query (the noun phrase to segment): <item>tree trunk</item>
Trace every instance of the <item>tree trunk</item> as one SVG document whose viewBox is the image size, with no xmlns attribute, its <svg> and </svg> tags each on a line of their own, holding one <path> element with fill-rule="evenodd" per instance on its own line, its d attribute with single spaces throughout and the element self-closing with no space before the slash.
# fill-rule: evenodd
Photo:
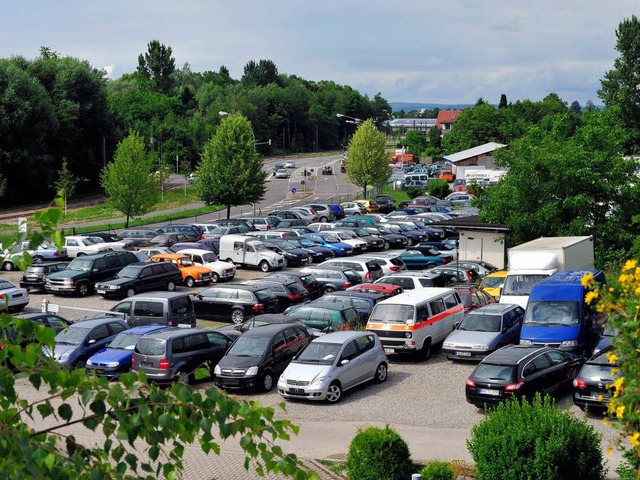
<svg viewBox="0 0 640 480">
<path fill-rule="evenodd" d="M 227 214 L 226 218 L 229 219 L 230 217 L 230 211 L 231 205 L 227 205 Z"/>
<path fill-rule="evenodd" d="M 129 219 L 130 219 L 129 215 L 127 215 L 125 224 L 125 228 L 129 228 Z"/>
<path fill-rule="evenodd" d="M 363 187 L 363 199 L 366 199 L 367 197 L 367 193 L 366 184 L 364 184 Z"/>
</svg>

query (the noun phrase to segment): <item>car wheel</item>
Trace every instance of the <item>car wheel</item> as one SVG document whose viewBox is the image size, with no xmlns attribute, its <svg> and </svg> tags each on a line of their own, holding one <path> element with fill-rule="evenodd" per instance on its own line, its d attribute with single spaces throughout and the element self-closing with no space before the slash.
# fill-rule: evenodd
<svg viewBox="0 0 640 480">
<path fill-rule="evenodd" d="M 284 261 L 283 268 L 287 268 L 289 263 L 287 258 L 285 256 Z"/>
<path fill-rule="evenodd" d="M 325 287 L 322 292 L 324 294 L 322 295 L 329 294 L 335 291 L 336 290 L 332 287 Z"/>
<path fill-rule="evenodd" d="M 85 256 L 85 253 L 81 252 L 78 252 L 77 255 L 77 257 Z"/>
<path fill-rule="evenodd" d="M 262 260 L 259 265 L 262 272 L 269 272 L 270 268 L 270 267 L 269 263 L 265 260 Z"/>
<path fill-rule="evenodd" d="M 431 355 L 432 346 L 430 340 L 426 340 L 422 348 L 420 349 L 419 353 L 422 358 L 422 359 L 427 360 Z"/>
<path fill-rule="evenodd" d="M 244 322 L 244 318 L 245 316 L 243 310 L 238 309 L 234 309 L 231 313 L 231 319 L 234 324 L 240 324 Z"/>
<path fill-rule="evenodd" d="M 80 296 L 87 296 L 89 292 L 89 284 L 85 282 L 81 282 L 83 283 L 78 284 L 76 288 L 77 292 Z"/>
<path fill-rule="evenodd" d="M 167 291 L 171 292 L 175 291 L 176 287 L 176 285 L 174 281 L 169 281 L 167 284 L 167 288 L 166 286 Z"/>
<path fill-rule="evenodd" d="M 26 306 L 27 305 L 21 305 L 13 307 L 11 309 L 12 312 L 19 312 L 23 311 Z"/>
<path fill-rule="evenodd" d="M 269 392 L 273 387 L 274 380 L 272 375 L 271 372 L 266 372 L 263 377 L 262 379 L 261 386 L 263 391 L 265 392 Z"/>
<path fill-rule="evenodd" d="M 388 371 L 387 366 L 385 363 L 380 363 L 377 368 L 376 370 L 374 379 L 376 383 L 382 383 L 387 379 L 387 375 Z"/>
<path fill-rule="evenodd" d="M 190 382 L 190 376 L 188 372 L 184 371 L 179 371 L 176 376 L 176 381 L 180 383 L 187 384 L 191 383 Z"/>
<path fill-rule="evenodd" d="M 38 264 L 42 263 L 44 259 L 43 258 L 42 256 L 37 255 L 33 257 L 33 262 L 34 264 Z"/>
<path fill-rule="evenodd" d="M 77 360 L 74 364 L 74 369 L 81 369 L 85 368 L 86 364 L 87 363 L 83 360 Z"/>
<path fill-rule="evenodd" d="M 136 293 L 135 288 L 131 287 L 129 287 L 126 291 L 126 295 L 127 297 L 131 297 L 135 295 Z"/>
<path fill-rule="evenodd" d="M 390 246 L 389 242 L 385 241 L 383 245 L 383 249 L 386 250 L 387 250 L 391 247 Z"/>
<path fill-rule="evenodd" d="M 327 392 L 326 399 L 328 403 L 334 404 L 338 402 L 341 398 L 342 393 L 342 389 L 339 383 L 334 381 L 329 386 Z"/>
<path fill-rule="evenodd" d="M 3 263 L 2 268 L 5 271 L 12 271 L 14 268 L 13 263 L 8 261 L 7 261 Z"/>
<path fill-rule="evenodd" d="M 435 267 L 436 265 L 432 263 L 429 263 L 426 265 L 426 269 L 429 269 Z"/>
<path fill-rule="evenodd" d="M 215 272 L 212 273 L 211 282 L 213 283 L 217 283 L 219 282 L 220 278 L 219 274 Z"/>
<path fill-rule="evenodd" d="M 195 281 L 193 277 L 187 277 L 185 280 L 185 285 L 189 288 L 190 288 L 194 287 L 195 283 Z"/>
<path fill-rule="evenodd" d="M 328 218 L 325 216 L 323 216 L 319 218 L 320 222 L 324 223 L 328 222 Z"/>
</svg>

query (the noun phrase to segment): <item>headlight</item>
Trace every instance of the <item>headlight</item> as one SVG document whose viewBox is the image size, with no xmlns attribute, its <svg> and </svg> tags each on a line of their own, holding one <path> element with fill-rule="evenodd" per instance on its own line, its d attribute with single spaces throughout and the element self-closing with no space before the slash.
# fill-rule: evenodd
<svg viewBox="0 0 640 480">
<path fill-rule="evenodd" d="M 86 365 L 87 367 L 91 367 L 93 364 L 90 358 L 88 361 L 87 359 Z"/>
<path fill-rule="evenodd" d="M 521 339 L 519 343 L 521 345 L 530 345 L 533 343 L 529 340 L 527 340 Z"/>
<path fill-rule="evenodd" d="M 339 247 L 340 252 L 341 251 L 345 251 L 345 248 L 341 247 Z"/>
<path fill-rule="evenodd" d="M 221 373 L 221 369 L 219 365 L 216 365 L 214 368 L 214 375 L 220 375 Z"/>
<path fill-rule="evenodd" d="M 256 376 L 258 373 L 258 368 L 257 366 L 253 366 L 246 370 L 245 376 Z"/>
<path fill-rule="evenodd" d="M 318 385 L 323 383 L 331 379 L 331 377 L 329 376 L 320 376 L 313 380 L 312 385 Z"/>
<path fill-rule="evenodd" d="M 561 346 L 562 347 L 574 347 L 578 346 L 578 341 L 576 340 L 570 340 L 566 341 L 562 341 Z"/>
<path fill-rule="evenodd" d="M 477 345 L 473 345 L 471 349 L 483 351 L 489 350 L 489 345 L 479 344 Z"/>
<path fill-rule="evenodd" d="M 448 349 L 452 349 L 454 348 L 454 344 L 451 342 L 444 342 L 443 344 L 443 348 Z"/>
<path fill-rule="evenodd" d="M 107 367 L 110 368 L 115 368 L 119 366 L 119 362 L 115 361 L 107 363 Z"/>
<path fill-rule="evenodd" d="M 121 286 L 119 285 L 110 285 L 109 284 L 108 289 L 113 290 L 117 290 L 121 288 Z"/>
<path fill-rule="evenodd" d="M 59 357 L 59 361 L 65 361 L 68 359 L 72 352 L 72 350 L 67 350 Z"/>
<path fill-rule="evenodd" d="M 408 338 L 412 338 L 412 332 L 408 331 L 406 332 L 405 333 L 405 337 Z"/>
</svg>

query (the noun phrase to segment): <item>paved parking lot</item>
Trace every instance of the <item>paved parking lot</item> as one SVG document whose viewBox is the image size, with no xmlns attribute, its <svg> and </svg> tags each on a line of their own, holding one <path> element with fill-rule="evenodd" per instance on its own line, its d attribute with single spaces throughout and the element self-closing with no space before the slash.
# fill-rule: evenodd
<svg viewBox="0 0 640 480">
<path fill-rule="evenodd" d="M 442 354 L 436 351 L 431 359 L 420 361 L 404 356 L 391 356 L 388 381 L 383 384 L 369 384 L 346 393 L 338 405 L 319 404 L 301 401 L 286 401 L 286 411 L 280 411 L 279 415 L 302 425 L 302 438 L 305 424 L 318 438 L 327 435 L 316 448 L 312 448 L 313 438 L 303 440 L 309 444 L 304 452 L 313 452 L 316 456 L 308 458 L 344 457 L 350 438 L 331 438 L 331 425 L 335 426 L 335 433 L 343 436 L 355 432 L 357 425 L 374 423 L 380 425 L 389 424 L 400 431 L 418 437 L 423 434 L 431 444 L 453 442 L 450 455 L 436 455 L 440 457 L 469 459 L 464 442 L 473 426 L 485 416 L 480 410 L 466 403 L 464 391 L 466 379 L 473 369 L 473 364 L 451 362 Z M 47 299 L 62 306 L 59 314 L 74 321 L 92 315 L 88 310 L 108 310 L 118 300 L 106 300 L 96 295 L 83 298 L 73 297 L 56 297 L 48 294 L 32 293 L 30 303 L 26 311 L 40 311 L 42 300 Z M 596 415 L 587 417 L 587 422 L 603 435 L 603 450 L 616 435 L 616 431 L 602 423 L 602 418 Z M 240 398 L 259 400 L 263 405 L 276 407 L 284 400 L 274 390 L 264 394 L 236 394 Z M 572 405 L 570 392 L 557 396 L 558 408 L 567 409 L 579 417 L 584 414 Z M 416 451 L 415 445 L 426 450 L 422 443 L 410 443 L 414 459 L 427 460 L 434 458 L 434 451 Z M 259 270 L 238 269 L 237 279 L 257 278 L 263 275 Z M 21 272 L 2 272 L 0 276 L 18 285 Z M 620 460 L 620 454 L 616 452 L 608 459 L 613 470 Z M 65 310 L 64 305 L 82 309 L 75 311 Z M 210 383 L 203 383 L 198 388 L 208 387 Z M 295 438 L 290 442 L 295 445 Z"/>
</svg>

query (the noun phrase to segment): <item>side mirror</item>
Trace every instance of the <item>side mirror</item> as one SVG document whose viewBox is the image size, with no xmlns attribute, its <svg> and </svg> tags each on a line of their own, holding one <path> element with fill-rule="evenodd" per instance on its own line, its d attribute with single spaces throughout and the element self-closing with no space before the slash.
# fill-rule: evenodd
<svg viewBox="0 0 640 480">
<path fill-rule="evenodd" d="M 507 332 L 509 328 L 505 326 L 506 327 L 503 327 L 501 331 L 503 334 Z"/>
<path fill-rule="evenodd" d="M 341 366 L 346 365 L 350 363 L 350 360 L 348 359 L 344 359 L 339 362 L 340 367 Z"/>
<path fill-rule="evenodd" d="M 87 345 L 92 345 L 96 343 L 96 340 L 95 339 L 91 339 L 87 341 Z"/>
<path fill-rule="evenodd" d="M 454 329 L 458 329 L 460 325 L 461 322 L 455 322 L 454 325 Z"/>
</svg>

